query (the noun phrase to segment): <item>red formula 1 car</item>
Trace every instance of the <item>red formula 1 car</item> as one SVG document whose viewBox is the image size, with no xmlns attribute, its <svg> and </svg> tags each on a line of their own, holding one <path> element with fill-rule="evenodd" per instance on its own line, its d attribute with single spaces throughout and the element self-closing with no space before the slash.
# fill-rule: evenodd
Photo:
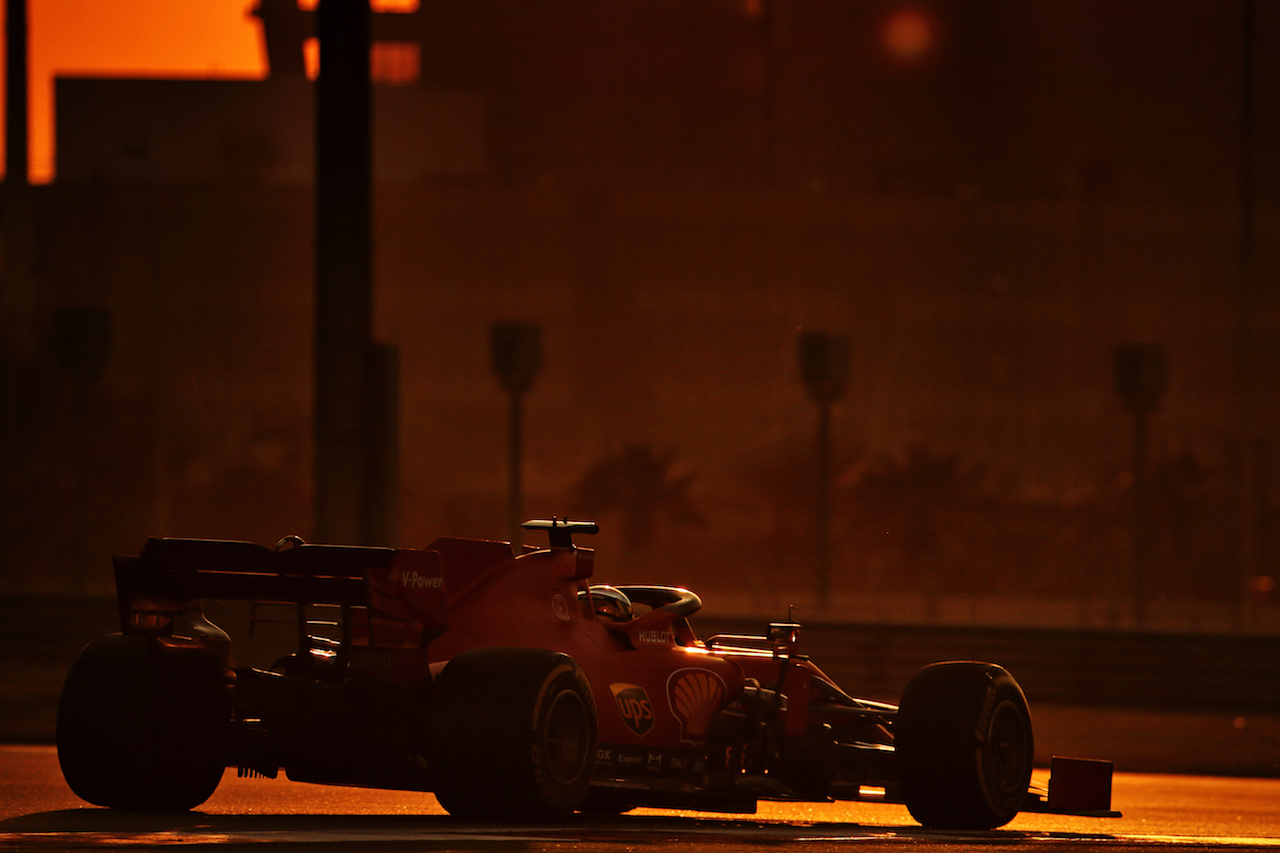
<svg viewBox="0 0 1280 853">
<path fill-rule="evenodd" d="M 911 680 L 897 706 L 853 697 L 798 651 L 798 624 L 775 622 L 763 636 L 696 636 L 688 619 L 701 607 L 697 595 L 678 586 L 592 586 L 593 551 L 573 545 L 573 535 L 597 532 L 594 523 L 551 520 L 524 525 L 549 534 L 549 547 L 513 553 L 509 543 L 443 537 L 423 550 L 311 545 L 291 536 L 274 550 L 245 542 L 152 538 L 138 557 L 115 558 L 122 631 L 87 645 L 68 673 L 57 715 L 58 754 L 71 790 L 90 803 L 117 808 L 192 809 L 210 797 L 229 765 L 242 773 L 319 783 L 430 791 L 456 817 L 517 819 L 620 812 L 642 806 L 750 814 L 760 799 L 807 801 L 868 799 L 904 803 L 923 825 L 983 829 L 1004 825 L 1021 809 L 1104 812 L 1110 809 L 1110 766 L 1071 766 L 1065 775 L 1094 782 L 1031 790 L 1033 739 L 1026 699 L 1011 675 L 993 663 L 949 662 L 926 667 Z M 205 599 L 286 604 L 297 643 L 269 668 L 236 665 L 228 635 L 204 616 Z"/>
</svg>

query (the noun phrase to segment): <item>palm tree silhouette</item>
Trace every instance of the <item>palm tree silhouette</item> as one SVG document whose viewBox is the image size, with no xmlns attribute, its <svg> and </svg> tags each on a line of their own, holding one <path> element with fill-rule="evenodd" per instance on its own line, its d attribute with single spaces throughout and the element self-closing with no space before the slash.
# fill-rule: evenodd
<svg viewBox="0 0 1280 853">
<path fill-rule="evenodd" d="M 877 530 L 894 533 L 907 575 L 922 586 L 932 608 L 935 604 L 944 546 L 941 530 L 947 512 L 976 504 L 982 499 L 985 473 L 981 467 L 965 465 L 957 456 L 936 454 L 922 443 L 906 447 L 901 456 L 880 454 L 853 477 L 846 493 L 856 508 L 858 522 Z"/>
<path fill-rule="evenodd" d="M 598 461 L 586 471 L 576 486 L 574 502 L 580 512 L 593 517 L 616 513 L 621 516 L 623 541 L 629 550 L 644 551 L 651 546 L 660 522 L 687 525 L 702 525 L 705 519 L 689 494 L 694 475 L 689 472 L 680 473 L 675 450 L 658 452 L 650 444 L 632 442 L 624 445 L 621 450 Z"/>
</svg>

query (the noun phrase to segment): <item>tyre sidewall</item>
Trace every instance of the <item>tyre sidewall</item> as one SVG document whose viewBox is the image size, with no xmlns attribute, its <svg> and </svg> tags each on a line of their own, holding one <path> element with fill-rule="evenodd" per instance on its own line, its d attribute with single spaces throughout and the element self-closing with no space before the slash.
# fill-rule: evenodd
<svg viewBox="0 0 1280 853">
<path fill-rule="evenodd" d="M 542 819 L 572 814 L 587 795 L 596 748 L 596 712 L 589 684 L 579 664 L 563 653 L 532 649 L 486 648 L 463 652 L 448 663 L 434 687 L 429 711 L 426 749 L 438 800 L 454 816 L 476 819 Z M 564 759 L 564 730 L 575 716 L 576 708 L 584 730 L 569 739 L 571 759 Z"/>
<path fill-rule="evenodd" d="M 914 818 L 926 826 L 963 829 L 988 829 L 1003 825 L 1017 813 L 1027 793 L 1034 750 L 1030 718 L 1024 693 L 1010 674 L 999 666 L 977 662 L 947 662 L 924 668 L 911 681 L 904 692 L 894 726 L 899 780 L 903 798 Z"/>
<path fill-rule="evenodd" d="M 542 799 L 552 812 L 571 813 L 585 797 L 589 785 L 596 749 L 595 710 L 590 689 L 579 667 L 566 657 L 546 678 L 532 709 L 531 720 L 532 741 L 530 751 L 532 776 Z M 571 718 L 581 719 L 581 723 L 573 728 L 588 728 L 587 740 L 565 755 L 565 749 L 555 743 Z"/>
</svg>

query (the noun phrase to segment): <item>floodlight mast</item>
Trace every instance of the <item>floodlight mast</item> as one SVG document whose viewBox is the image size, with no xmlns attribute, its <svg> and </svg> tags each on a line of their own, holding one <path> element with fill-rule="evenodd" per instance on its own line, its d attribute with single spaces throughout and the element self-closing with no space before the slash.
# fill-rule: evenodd
<svg viewBox="0 0 1280 853">
<path fill-rule="evenodd" d="M 1147 556 L 1149 552 L 1150 525 L 1148 515 L 1148 486 L 1146 473 L 1147 445 L 1147 415 L 1155 410 L 1166 389 L 1168 373 L 1166 353 L 1163 345 L 1154 343 L 1123 343 L 1116 346 L 1113 353 L 1114 382 L 1117 393 L 1134 415 L 1134 434 L 1132 464 L 1133 487 L 1132 530 L 1133 545 L 1132 588 L 1134 620 L 1140 625 L 1146 622 L 1146 605 L 1148 578 Z"/>
<path fill-rule="evenodd" d="M 817 560 L 815 597 L 818 608 L 826 609 L 829 605 L 831 586 L 831 521 L 832 461 L 831 406 L 843 395 L 849 372 L 849 342 L 846 336 L 817 331 L 810 331 L 799 334 L 798 351 L 802 376 L 810 397 L 818 405 L 817 454 L 818 487 L 816 517 Z"/>
<path fill-rule="evenodd" d="M 523 500 L 522 467 L 523 395 L 530 390 L 541 367 L 542 357 L 541 335 L 540 326 L 519 322 L 498 322 L 491 325 L 490 340 L 492 366 L 501 386 L 509 395 L 508 496 L 507 523 L 513 552 L 518 554 L 521 549 L 522 506 Z"/>
</svg>

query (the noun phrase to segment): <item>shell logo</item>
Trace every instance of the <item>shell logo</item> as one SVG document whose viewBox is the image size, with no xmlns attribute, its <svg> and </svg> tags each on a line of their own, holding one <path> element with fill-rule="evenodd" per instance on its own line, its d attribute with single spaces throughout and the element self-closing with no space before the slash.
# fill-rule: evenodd
<svg viewBox="0 0 1280 853">
<path fill-rule="evenodd" d="M 703 669 L 683 669 L 675 672 L 668 679 L 667 690 L 670 706 L 681 725 L 681 741 L 692 742 L 704 739 L 710 719 L 722 706 L 727 693 L 724 681 L 713 672 Z"/>
</svg>

